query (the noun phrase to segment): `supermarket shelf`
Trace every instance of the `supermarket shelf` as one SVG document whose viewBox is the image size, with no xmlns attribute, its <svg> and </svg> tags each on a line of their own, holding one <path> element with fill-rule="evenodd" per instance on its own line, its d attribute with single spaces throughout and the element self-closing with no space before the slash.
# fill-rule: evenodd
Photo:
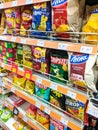
<svg viewBox="0 0 98 130">
<path fill-rule="evenodd" d="M 65 50 L 74 52 L 78 52 L 90 54 L 96 54 L 98 50 L 98 46 L 96 45 L 81 44 L 77 44 L 73 43 L 60 41 L 44 40 L 31 38 L 19 37 L 20 36 L 14 37 L 16 36 L 2 35 L 4 36 L 0 36 L 0 40 L 8 41 L 13 42 L 24 44 L 38 46 L 49 48 L 56 49 Z"/>
<path fill-rule="evenodd" d="M 91 102 L 88 103 L 90 104 L 88 104 L 86 112 L 90 115 L 92 115 L 94 117 L 98 118 L 98 107 L 93 106 Z"/>
<path fill-rule="evenodd" d="M 19 6 L 32 4 L 46 1 L 51 1 L 49 0 L 14 0 L 16 1 L 8 2 L 0 4 L 0 9 L 10 8 L 11 7 L 15 7 Z"/>
<path fill-rule="evenodd" d="M 33 95 L 31 96 L 28 94 L 22 91 L 17 88 L 17 89 L 11 85 L 11 80 L 10 80 L 6 78 L 4 78 L 5 84 L 5 88 L 6 88 L 14 93 L 18 96 L 24 99 L 28 102 L 34 105 L 38 108 L 45 112 L 52 117 L 53 117 L 57 120 L 68 126 L 68 127 L 73 129 L 74 130 L 82 130 L 83 128 L 83 122 L 74 118 L 74 119 L 64 114 L 64 113 L 57 110 L 48 104 L 47 104 L 40 100 L 34 96 Z M 6 83 L 7 79 L 9 83 L 9 85 L 7 84 Z"/>
<path fill-rule="evenodd" d="M 60 92 L 72 98 L 73 99 L 79 100 L 80 101 L 84 103 L 86 103 L 87 99 L 87 94 L 83 92 L 76 89 L 71 88 L 70 86 L 58 84 L 51 81 L 46 78 L 36 75 L 38 74 L 34 74 L 30 76 L 31 78 L 30 79 L 36 82 L 44 85 Z M 10 65 L 8 65 L 4 63 L 0 63 L 1 68 L 2 66 L 6 69 L 10 71 L 12 71 L 12 66 Z M 19 69 L 15 72 L 18 74 L 22 76 L 26 75 L 25 74 L 25 71 L 24 70 L 19 68 L 20 67 L 16 67 Z"/>
<path fill-rule="evenodd" d="M 37 122 L 37 121 L 32 119 L 32 120 L 28 117 L 26 115 L 26 111 L 30 104 L 27 102 L 25 103 L 19 107 L 15 107 L 19 110 L 18 118 L 19 117 L 23 120 L 33 128 L 36 130 L 48 130 L 46 128 L 42 127 L 42 125 Z M 7 98 L 4 104 L 4 106 L 5 106 L 11 110 L 12 112 L 14 108 L 13 103 L 14 102 L 10 102 L 12 101 L 8 99 L 10 98 Z"/>
</svg>

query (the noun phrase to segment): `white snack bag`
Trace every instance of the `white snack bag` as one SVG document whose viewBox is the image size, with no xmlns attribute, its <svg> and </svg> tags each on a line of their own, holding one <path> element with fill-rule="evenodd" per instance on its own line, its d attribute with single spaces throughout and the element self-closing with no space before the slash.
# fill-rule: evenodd
<svg viewBox="0 0 98 130">
<path fill-rule="evenodd" d="M 91 90 L 93 92 L 97 92 L 97 91 L 96 87 L 95 82 L 94 67 L 96 62 L 97 57 L 97 53 L 96 55 L 83 54 L 83 53 L 72 52 L 74 53 L 70 53 L 69 60 L 70 61 L 69 64 L 70 71 L 69 76 L 69 80 L 74 84 L 78 86 L 79 88 L 84 89 Z"/>
</svg>

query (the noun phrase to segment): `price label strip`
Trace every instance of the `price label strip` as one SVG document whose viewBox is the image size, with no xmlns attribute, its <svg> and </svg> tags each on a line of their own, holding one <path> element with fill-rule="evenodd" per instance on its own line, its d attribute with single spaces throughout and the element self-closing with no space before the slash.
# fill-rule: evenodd
<svg viewBox="0 0 98 130">
<path fill-rule="evenodd" d="M 32 4 L 32 0 L 26 0 L 26 4 Z"/>
<path fill-rule="evenodd" d="M 67 50 L 68 45 L 66 44 L 59 43 L 58 45 L 58 49 L 63 50 Z"/>
<path fill-rule="evenodd" d="M 76 93 L 69 91 L 68 91 L 66 95 L 73 99 L 76 99 Z"/>
<path fill-rule="evenodd" d="M 80 52 L 90 54 L 92 54 L 93 48 L 93 47 L 81 46 Z"/>
<path fill-rule="evenodd" d="M 40 40 L 38 40 L 38 44 L 37 45 L 41 47 L 44 47 L 44 41 Z"/>
<path fill-rule="evenodd" d="M 88 108 L 87 113 L 97 118 L 98 118 L 98 109 L 96 108 L 95 110 L 93 107 L 88 105 Z"/>
<path fill-rule="evenodd" d="M 25 44 L 26 44 L 26 39 L 25 38 L 21 38 L 21 39 L 20 43 Z"/>
<path fill-rule="evenodd" d="M 14 6 L 12 7 L 17 6 L 17 1 L 12 1 L 12 6 Z"/>
<path fill-rule="evenodd" d="M 42 84 L 42 79 L 38 78 L 37 77 L 36 83 Z"/>
<path fill-rule="evenodd" d="M 12 42 L 16 42 L 16 37 L 14 37 L 12 36 L 11 40 Z"/>
<path fill-rule="evenodd" d="M 53 83 L 51 83 L 50 88 L 56 90 L 57 90 L 57 85 Z"/>
</svg>

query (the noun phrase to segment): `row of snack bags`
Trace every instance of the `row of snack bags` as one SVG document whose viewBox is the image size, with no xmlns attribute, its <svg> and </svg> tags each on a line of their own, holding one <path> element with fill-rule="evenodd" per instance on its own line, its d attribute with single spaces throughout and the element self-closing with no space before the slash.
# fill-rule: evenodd
<svg viewBox="0 0 98 130">
<path fill-rule="evenodd" d="M 89 93 L 89 89 L 92 93 L 96 93 L 98 88 L 97 84 L 98 80 L 98 70 L 97 72 L 98 67 L 96 65 L 97 58 L 97 54 L 95 55 L 84 54 L 75 52 L 70 52 L 58 50 L 50 49 L 45 49 L 47 48 L 33 46 L 23 45 L 7 42 L 2 42 L 1 40 L 0 45 L 0 59 L 4 59 L 3 60 L 4 63 L 11 64 L 12 62 L 16 62 L 19 66 L 21 63 L 24 67 L 30 68 L 36 72 L 42 74 L 47 75 L 45 76 L 51 75 L 49 76 L 51 80 L 59 83 L 63 83 L 65 84 L 69 82 L 70 82 L 76 87 L 77 87 L 82 90 L 88 90 Z"/>
<path fill-rule="evenodd" d="M 2 13 L 1 22 L 1 28 L 2 28 L 6 28 L 8 34 L 12 34 L 26 36 L 28 35 L 28 30 L 32 30 L 30 31 L 30 35 L 33 35 L 34 37 L 38 36 L 36 37 L 42 36 L 43 38 L 47 38 L 49 34 L 48 32 L 50 31 L 54 31 L 56 33 L 55 36 L 59 38 L 62 38 L 60 37 L 67 39 L 67 40 L 72 37 L 73 40 L 73 34 L 65 34 L 64 32 L 70 31 L 71 32 L 79 32 L 81 31 L 85 33 L 93 33 L 91 32 L 97 33 L 98 28 L 97 24 L 98 20 L 97 16 L 98 14 L 98 2 L 94 3 L 90 1 L 90 2 L 87 0 L 79 0 L 81 1 L 73 0 L 75 1 L 67 0 L 52 0 L 50 4 L 50 2 L 43 2 L 27 6 L 13 8 L 5 9 L 3 15 Z M 98 37 L 97 35 L 93 34 L 94 35 L 89 34 L 87 35 L 82 35 L 82 38 L 80 39 L 85 39 L 86 43 L 95 44 L 97 43 Z M 96 40 L 94 41 L 92 43 L 92 40 Z M 3 30 L 1 29 L 1 33 Z M 42 31 L 44 32 L 39 32 Z"/>
</svg>

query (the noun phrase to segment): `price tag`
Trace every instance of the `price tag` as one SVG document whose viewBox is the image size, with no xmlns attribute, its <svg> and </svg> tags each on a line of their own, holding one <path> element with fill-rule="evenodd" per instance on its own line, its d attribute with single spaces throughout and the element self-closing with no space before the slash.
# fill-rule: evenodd
<svg viewBox="0 0 98 130">
<path fill-rule="evenodd" d="M 11 90 L 14 94 L 15 92 L 15 88 L 13 87 L 12 86 Z"/>
<path fill-rule="evenodd" d="M 72 99 L 76 99 L 76 93 L 69 91 L 68 91 L 66 95 L 72 98 Z"/>
<path fill-rule="evenodd" d="M 12 4 L 13 8 L 15 6 L 17 6 L 17 1 L 13 1 Z"/>
<path fill-rule="evenodd" d="M 13 64 L 12 66 L 12 70 L 11 70 L 13 73 L 17 73 L 18 67 L 17 65 Z"/>
<path fill-rule="evenodd" d="M 26 121 L 27 123 L 27 117 L 25 115 L 23 119 L 25 123 Z"/>
<path fill-rule="evenodd" d="M 81 46 L 80 52 L 83 53 L 92 54 L 93 48 L 93 47 Z"/>
<path fill-rule="evenodd" d="M 50 111 L 49 108 L 45 108 L 44 112 L 45 111 L 48 115 L 50 115 Z"/>
<path fill-rule="evenodd" d="M 32 0 L 26 0 L 26 4 L 32 4 Z"/>
<path fill-rule="evenodd" d="M 39 108 L 41 107 L 41 104 L 38 102 L 36 102 L 36 107 Z"/>
<path fill-rule="evenodd" d="M 30 80 L 32 77 L 32 70 L 26 69 L 25 68 L 25 72 L 24 76 L 25 78 Z"/>
<path fill-rule="evenodd" d="M 40 40 L 38 40 L 38 44 L 36 45 L 43 47 L 44 45 L 44 41 Z"/>
<path fill-rule="evenodd" d="M 4 4 L 0 4 L 0 9 L 4 8 Z"/>
<path fill-rule="evenodd" d="M 56 90 L 57 90 L 57 85 L 53 83 L 51 83 L 50 88 Z"/>
<path fill-rule="evenodd" d="M 37 78 L 36 82 L 40 84 L 42 84 L 42 79 L 38 78 Z"/>
<path fill-rule="evenodd" d="M 21 38 L 21 39 L 20 43 L 25 44 L 26 44 L 26 39 L 25 38 Z"/>
<path fill-rule="evenodd" d="M 62 123 L 67 126 L 68 126 L 68 121 L 66 120 L 62 117 L 60 121 Z"/>
<path fill-rule="evenodd" d="M 5 64 L 3 62 L 1 65 L 2 68 L 5 68 Z"/>
<path fill-rule="evenodd" d="M 58 49 L 63 50 L 67 50 L 67 46 L 69 45 L 60 43 L 58 45 Z"/>
<path fill-rule="evenodd" d="M 1 36 L 1 39 L 5 41 L 7 38 L 6 36 Z"/>
<path fill-rule="evenodd" d="M 97 118 L 98 118 L 98 110 L 93 108 L 89 106 L 88 105 L 88 109 L 87 113 Z"/>
<path fill-rule="evenodd" d="M 14 42 L 16 42 L 16 37 L 11 37 L 11 41 Z"/>
</svg>

